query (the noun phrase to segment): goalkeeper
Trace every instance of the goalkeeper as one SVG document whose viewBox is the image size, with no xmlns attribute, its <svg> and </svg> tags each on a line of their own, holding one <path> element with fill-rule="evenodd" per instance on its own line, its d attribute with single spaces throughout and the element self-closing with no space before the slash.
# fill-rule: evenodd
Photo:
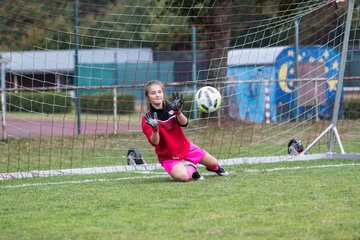
<svg viewBox="0 0 360 240">
<path fill-rule="evenodd" d="M 225 176 L 229 174 L 223 168 L 219 166 L 217 159 L 198 146 L 189 141 L 184 134 L 181 128 L 188 126 L 188 118 L 181 112 L 181 108 L 184 101 L 183 96 L 177 92 L 172 94 L 172 101 L 167 101 L 166 99 L 164 86 L 160 80 L 154 80 L 148 82 L 145 86 L 145 95 L 150 104 L 150 110 L 142 118 L 142 130 L 146 136 L 151 145 L 153 145 L 159 161 L 162 166 L 169 174 L 172 178 L 179 181 L 204 180 L 204 177 L 198 171 L 196 165 L 200 163 L 205 166 L 208 171 L 214 172 L 221 176 Z"/>
</svg>

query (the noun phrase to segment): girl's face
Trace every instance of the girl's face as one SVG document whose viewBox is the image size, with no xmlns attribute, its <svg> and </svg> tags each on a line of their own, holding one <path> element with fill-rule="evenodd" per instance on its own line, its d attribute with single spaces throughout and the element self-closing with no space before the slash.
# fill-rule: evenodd
<svg viewBox="0 0 360 240">
<path fill-rule="evenodd" d="M 150 102 L 155 108 L 160 109 L 163 107 L 164 94 L 163 90 L 161 86 L 157 84 L 154 84 L 150 86 L 149 85 L 147 97 Z"/>
</svg>

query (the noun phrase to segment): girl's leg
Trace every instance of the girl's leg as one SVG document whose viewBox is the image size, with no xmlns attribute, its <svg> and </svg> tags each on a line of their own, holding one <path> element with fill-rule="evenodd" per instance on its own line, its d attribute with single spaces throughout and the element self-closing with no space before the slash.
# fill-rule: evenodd
<svg viewBox="0 0 360 240">
<path fill-rule="evenodd" d="M 217 170 L 218 168 L 218 160 L 213 156 L 207 152 L 206 152 L 205 156 L 203 158 L 200 162 L 200 164 L 201 164 L 207 167 L 207 169 L 212 170 Z"/>
<path fill-rule="evenodd" d="M 201 178 L 201 174 L 197 177 L 196 173 L 195 175 L 194 174 L 197 170 L 195 166 L 190 164 L 191 165 L 186 165 L 180 160 L 166 160 L 162 162 L 162 165 L 172 178 L 179 181 L 188 181 L 192 180 L 194 176 L 197 178 L 197 179 Z"/>
<path fill-rule="evenodd" d="M 216 169 L 218 165 L 218 160 L 213 156 L 207 152 L 203 149 L 196 145 L 192 143 L 190 143 L 190 147 L 189 152 L 185 158 L 188 161 L 196 165 L 200 163 L 208 168 L 213 169 L 215 168 Z"/>
<path fill-rule="evenodd" d="M 205 165 L 207 170 L 210 171 L 214 172 L 221 176 L 227 176 L 229 173 L 221 167 L 219 166 L 218 161 L 218 160 L 210 154 L 206 152 L 205 156 L 204 157 L 200 162 L 201 164 Z"/>
<path fill-rule="evenodd" d="M 196 170 L 195 168 L 189 165 L 187 166 L 182 162 L 180 162 L 173 166 L 173 167 L 170 174 L 173 179 L 180 181 L 188 181 L 192 180 L 192 176 L 193 174 Z"/>
</svg>

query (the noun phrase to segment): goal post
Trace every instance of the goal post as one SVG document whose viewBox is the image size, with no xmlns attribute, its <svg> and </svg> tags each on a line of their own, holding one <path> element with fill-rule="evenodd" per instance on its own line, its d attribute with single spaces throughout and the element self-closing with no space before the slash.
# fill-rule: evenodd
<svg viewBox="0 0 360 240">
<path fill-rule="evenodd" d="M 348 7 L 344 33 L 344 37 L 342 49 L 341 54 L 341 58 L 339 74 L 338 86 L 336 91 L 336 95 L 334 105 L 333 113 L 332 122 L 327 129 L 316 138 L 302 153 L 303 154 L 307 153 L 315 144 L 329 132 L 330 134 L 328 141 L 328 152 L 331 153 L 334 151 L 334 137 L 335 137 L 339 146 L 341 154 L 346 154 L 342 143 L 336 126 L 337 124 L 339 112 L 344 76 L 346 60 L 348 51 L 348 46 L 352 19 L 354 6 L 354 0 L 349 0 Z"/>
<path fill-rule="evenodd" d="M 341 94 L 340 89 L 342 89 L 344 77 L 345 67 L 349 41 L 352 18 L 354 6 L 354 0 L 350 0 L 348 3 L 348 8 L 346 21 L 345 25 L 344 38 L 343 42 L 341 59 L 339 76 L 338 89 L 337 89 L 335 101 L 334 106 L 334 112 L 332 120 L 333 131 L 330 134 L 328 146 L 328 152 L 333 152 L 334 148 L 333 138 L 335 136 L 340 148 L 342 154 L 343 153 L 344 155 L 345 151 L 343 145 L 342 145 L 340 137 L 336 127 L 337 123 L 340 104 L 340 102 Z"/>
</svg>

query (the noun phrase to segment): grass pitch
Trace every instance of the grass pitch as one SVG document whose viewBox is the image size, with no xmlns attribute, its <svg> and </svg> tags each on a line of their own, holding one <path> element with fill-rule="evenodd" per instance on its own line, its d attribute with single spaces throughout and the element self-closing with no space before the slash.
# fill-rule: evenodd
<svg viewBox="0 0 360 240">
<path fill-rule="evenodd" d="M 204 168 L 200 168 L 201 172 L 205 173 L 206 181 L 182 183 L 174 181 L 161 171 L 152 173 L 123 173 L 81 176 L 26 179 L 20 179 L 0 182 L 0 223 L 1 239 L 223 239 L 360 239 L 360 191 L 359 187 L 360 177 L 360 161 L 321 160 L 321 161 L 225 166 L 231 173 L 229 177 L 220 177 L 206 172 Z"/>
</svg>

